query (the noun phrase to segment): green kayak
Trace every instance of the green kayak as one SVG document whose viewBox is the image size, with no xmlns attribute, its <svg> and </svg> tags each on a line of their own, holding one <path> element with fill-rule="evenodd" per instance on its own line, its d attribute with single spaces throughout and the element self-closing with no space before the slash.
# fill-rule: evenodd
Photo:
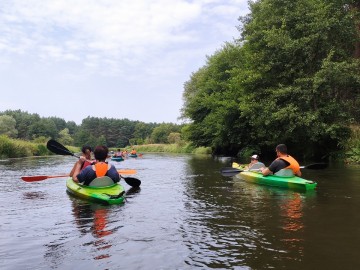
<svg viewBox="0 0 360 270">
<path fill-rule="evenodd" d="M 289 177 L 272 175 L 264 176 L 260 172 L 243 171 L 236 175 L 236 177 L 240 178 L 248 182 L 257 183 L 255 184 L 265 185 L 284 188 L 299 190 L 305 191 L 308 190 L 314 190 L 318 184 L 316 182 L 304 179 L 300 177 L 294 176 L 287 176 Z"/>
<path fill-rule="evenodd" d="M 99 186 L 85 186 L 77 183 L 72 180 L 72 178 L 69 178 L 66 183 L 67 188 L 67 192 L 72 195 L 79 198 L 103 204 L 120 204 L 124 203 L 125 197 L 125 191 L 123 186 L 119 184 L 114 184 L 107 186 L 97 187 Z"/>
<path fill-rule="evenodd" d="M 121 162 L 119 161 L 124 161 L 124 158 L 122 157 L 111 157 L 111 160 L 114 161 Z"/>
</svg>

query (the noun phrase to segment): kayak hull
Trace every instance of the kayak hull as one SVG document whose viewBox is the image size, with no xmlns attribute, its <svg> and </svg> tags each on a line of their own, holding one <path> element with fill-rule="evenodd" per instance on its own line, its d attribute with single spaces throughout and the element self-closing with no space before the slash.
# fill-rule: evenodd
<svg viewBox="0 0 360 270">
<path fill-rule="evenodd" d="M 119 161 L 124 161 L 124 158 L 122 157 L 111 157 L 111 160 L 114 161 L 121 162 Z"/>
<path fill-rule="evenodd" d="M 125 191 L 123 186 L 119 184 L 115 184 L 110 186 L 101 187 L 97 187 L 85 186 L 77 183 L 72 180 L 72 178 L 69 178 L 66 183 L 68 193 L 74 196 L 85 200 L 108 205 L 116 204 L 120 204 L 124 203 L 125 199 Z"/>
<path fill-rule="evenodd" d="M 317 183 L 313 181 L 304 179 L 300 177 L 295 176 L 287 177 L 272 175 L 265 176 L 258 172 L 244 171 L 235 176 L 249 182 L 264 185 L 277 187 L 290 189 L 297 190 L 307 191 L 308 190 L 313 190 L 317 187 Z"/>
</svg>

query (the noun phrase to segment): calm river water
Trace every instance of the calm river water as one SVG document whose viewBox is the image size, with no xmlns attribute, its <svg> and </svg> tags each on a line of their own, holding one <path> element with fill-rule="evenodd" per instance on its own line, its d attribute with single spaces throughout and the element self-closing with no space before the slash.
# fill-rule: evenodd
<svg viewBox="0 0 360 270">
<path fill-rule="evenodd" d="M 333 165 L 323 171 L 303 170 L 304 178 L 318 181 L 318 189 L 313 192 L 302 193 L 248 183 L 236 178 L 223 177 L 219 172 L 220 168 L 230 166 L 230 159 L 216 159 L 202 156 L 159 154 L 145 154 L 143 158 L 131 159 L 116 164 L 117 168 L 137 169 L 137 176 L 142 182 L 141 189 L 132 193 L 130 187 L 122 180 L 123 185 L 129 192 L 126 203 L 120 206 L 103 206 L 82 201 L 66 194 L 65 178 L 56 178 L 30 183 L 20 180 L 23 175 L 59 175 L 68 173 L 76 160 L 72 157 L 57 156 L 53 157 L 0 160 L 0 269 L 146 269 L 350 269 L 360 269 L 360 168 L 345 168 Z"/>
</svg>

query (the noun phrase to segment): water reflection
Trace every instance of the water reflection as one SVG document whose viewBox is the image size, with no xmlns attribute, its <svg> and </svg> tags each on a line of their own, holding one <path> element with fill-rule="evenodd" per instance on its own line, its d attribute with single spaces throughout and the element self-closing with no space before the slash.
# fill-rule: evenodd
<svg viewBox="0 0 360 270">
<path fill-rule="evenodd" d="M 20 177 L 24 175 L 51 175 L 67 173 L 75 161 L 72 157 L 53 157 L 46 159 L 33 159 L 13 160 L 0 163 L 0 178 L 1 200 L 0 208 L 1 232 L 0 250 L 4 251 L 0 260 L 0 269 L 108 269 L 150 269 L 207 269 L 211 268 L 226 269 L 334 269 L 335 265 L 342 269 L 359 269 L 358 250 L 360 217 L 357 213 L 360 203 L 360 169 L 329 168 L 321 171 L 304 171 L 304 177 L 318 181 L 318 190 L 313 193 L 301 193 L 288 190 L 256 185 L 232 178 L 224 178 L 219 172 L 220 168 L 230 166 L 219 159 L 186 155 L 148 154 L 141 160 L 131 159 L 124 167 L 137 169 L 138 176 L 142 181 L 141 189 L 129 189 L 127 202 L 120 206 L 105 206 L 95 205 L 66 195 L 65 179 L 56 179 L 32 183 L 23 182 Z"/>
<path fill-rule="evenodd" d="M 307 200 L 315 196 L 317 192 L 301 193 L 277 188 L 262 186 L 245 182 L 237 178 L 226 178 L 214 175 L 214 168 L 204 163 L 194 159 L 190 160 L 187 174 L 192 177 L 186 181 L 186 194 L 188 198 L 185 204 L 186 210 L 190 213 L 181 229 L 185 241 L 191 253 L 187 261 L 188 265 L 207 267 L 252 267 L 256 269 L 277 268 L 287 260 L 291 262 L 300 260 L 304 256 L 305 244 L 304 206 Z M 203 257 L 208 258 L 205 262 Z"/>
<path fill-rule="evenodd" d="M 23 195 L 23 199 L 26 200 L 43 200 L 47 198 L 47 194 L 46 192 L 38 191 L 34 191 L 30 192 L 24 192 Z"/>
<path fill-rule="evenodd" d="M 112 235 L 116 230 L 115 228 L 111 229 L 109 227 L 108 217 L 109 213 L 109 206 L 104 206 L 102 205 L 83 202 L 72 197 L 72 213 L 75 220 L 76 226 L 81 234 L 84 235 L 88 234 L 89 232 L 94 236 L 94 240 L 83 244 L 86 246 L 93 246 L 97 251 L 101 251 L 102 254 L 97 254 L 93 259 L 97 260 L 108 258 L 111 256 L 107 250 L 112 246 L 110 239 L 104 237 Z"/>
<path fill-rule="evenodd" d="M 302 230 L 304 226 L 302 220 L 303 214 L 302 210 L 303 206 L 303 199 L 299 193 L 293 193 L 288 197 L 287 197 L 280 201 L 280 211 L 281 211 L 280 215 L 285 218 L 283 220 L 283 225 L 282 227 L 284 231 L 290 231 L 290 232 Z"/>
</svg>

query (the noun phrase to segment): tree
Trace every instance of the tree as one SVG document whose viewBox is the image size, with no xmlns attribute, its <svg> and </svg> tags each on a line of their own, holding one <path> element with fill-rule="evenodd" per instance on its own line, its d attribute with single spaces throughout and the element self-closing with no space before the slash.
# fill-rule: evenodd
<svg viewBox="0 0 360 270">
<path fill-rule="evenodd" d="M 299 152 L 304 151 L 301 142 L 307 141 L 307 146 L 311 149 L 318 149 L 323 148 L 327 152 L 336 149 L 341 142 L 346 140 L 350 133 L 348 120 L 352 118 L 347 112 L 346 106 L 350 103 L 349 97 L 359 97 L 359 89 L 357 79 L 359 73 L 358 64 L 353 65 L 351 79 L 346 83 L 349 87 L 352 82 L 356 82 L 354 87 L 339 88 L 339 83 L 333 84 L 319 84 L 320 77 L 328 73 L 327 69 L 331 66 L 345 67 L 351 65 L 356 33 L 352 16 L 344 4 L 352 1 L 344 1 L 300 0 L 296 1 L 284 0 L 263 0 L 251 4 L 252 16 L 245 18 L 242 39 L 248 58 L 247 72 L 249 76 L 242 83 L 246 96 L 239 105 L 243 115 L 249 118 L 252 129 L 250 136 L 255 136 L 260 145 L 271 147 L 279 141 L 297 146 Z M 341 92 L 341 94 L 333 95 L 334 92 Z M 350 95 L 345 93 L 350 91 Z"/>
<path fill-rule="evenodd" d="M 157 127 L 153 129 L 151 136 L 151 140 L 155 143 L 168 143 L 168 137 L 170 133 L 180 131 L 180 127 L 174 124 L 166 123 L 162 123 L 164 124 L 161 124 Z"/>
<path fill-rule="evenodd" d="M 190 140 L 197 146 L 211 146 L 216 153 L 219 148 L 226 148 L 231 149 L 233 145 L 238 145 L 240 140 L 248 138 L 242 135 L 244 132 L 242 128 L 247 123 L 241 119 L 241 113 L 238 106 L 239 100 L 242 96 L 243 89 L 239 87 L 240 74 L 245 62 L 241 46 L 237 44 L 226 43 L 221 50 L 219 50 L 213 55 L 208 57 L 206 65 L 191 75 L 190 80 L 185 83 L 183 96 L 184 100 L 184 105 L 182 109 L 182 117 L 186 119 L 191 119 L 192 121 L 186 129 L 187 137 Z"/>
<path fill-rule="evenodd" d="M 26 112 L 22 112 L 21 110 L 7 110 L 2 114 L 12 116 L 16 121 L 16 128 L 18 132 L 17 138 L 22 139 L 28 140 L 32 139 L 30 135 L 29 134 L 29 130 L 32 124 L 36 123 L 36 122 L 40 121 L 40 116 L 37 114 L 30 114 Z"/>
<path fill-rule="evenodd" d="M 9 137 L 16 138 L 18 133 L 18 132 L 16 128 L 16 121 L 12 116 L 6 115 L 0 115 L 0 135 L 6 135 Z"/>
<path fill-rule="evenodd" d="M 42 118 L 37 122 L 32 124 L 29 129 L 29 136 L 33 139 L 42 136 L 56 139 L 58 135 L 58 132 L 55 124 L 52 120 L 44 118 Z"/>
<path fill-rule="evenodd" d="M 181 134 L 178 132 L 171 132 L 168 136 L 167 141 L 172 144 L 179 143 L 181 140 Z"/>
<path fill-rule="evenodd" d="M 241 37 L 233 44 L 227 44 L 208 59 L 206 65 L 193 74 L 184 87 L 184 104 L 181 115 L 190 121 L 185 134 L 198 146 L 211 146 L 215 152 L 234 152 L 250 145 L 260 146 L 264 150 L 271 149 L 280 142 L 288 144 L 296 151 L 303 153 L 309 151 L 308 155 L 321 154 L 337 149 L 350 136 L 349 124 L 353 121 L 358 122 L 359 109 L 359 59 L 353 59 L 354 45 L 360 39 L 353 18 L 359 18 L 359 11 L 348 7 L 354 4 L 355 0 L 262 0 L 250 2 L 250 14 L 241 18 Z M 305 150 L 303 145 L 304 141 L 308 142 Z M 320 153 L 313 153 L 320 148 Z"/>
<path fill-rule="evenodd" d="M 72 145 L 74 141 L 72 137 L 71 137 L 69 133 L 69 129 L 67 128 L 65 128 L 59 132 L 59 139 L 60 143 L 64 144 L 65 145 Z"/>
<path fill-rule="evenodd" d="M 153 123 L 149 123 L 140 122 L 136 123 L 133 135 L 134 139 L 134 144 L 139 144 L 143 142 L 148 138 L 150 138 L 151 134 L 153 130 L 157 125 Z"/>
</svg>

